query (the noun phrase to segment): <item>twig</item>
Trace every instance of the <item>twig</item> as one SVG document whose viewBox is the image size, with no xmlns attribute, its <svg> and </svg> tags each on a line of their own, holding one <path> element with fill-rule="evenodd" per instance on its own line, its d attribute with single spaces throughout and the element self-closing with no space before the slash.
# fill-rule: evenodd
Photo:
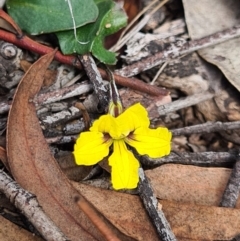
<svg viewBox="0 0 240 241">
<path fill-rule="evenodd" d="M 202 133 L 207 133 L 223 131 L 236 129 L 240 129 L 240 121 L 227 122 L 223 122 L 217 121 L 219 122 L 209 122 L 202 124 L 186 127 L 171 130 L 171 131 L 174 136 L 184 135 L 188 135 Z"/>
<path fill-rule="evenodd" d="M 162 241 L 175 241 L 177 240 L 171 229 L 169 224 L 164 214 L 160 208 L 159 208 L 157 199 L 153 192 L 152 188 L 142 168 L 139 168 L 139 176 L 140 178 L 138 186 L 139 195 L 142 200 L 145 207 L 150 217 L 151 218 L 156 229 L 159 237 Z"/>
<path fill-rule="evenodd" d="M 49 53 L 53 51 L 53 48 L 40 44 L 26 36 L 21 36 L 23 37 L 19 38 L 18 39 L 16 35 L 6 31 L 0 29 L 0 39 L 11 43 L 14 44 L 19 47 L 39 54 L 42 55 Z M 152 95 L 168 95 L 169 91 L 163 88 L 158 87 L 149 85 L 135 78 L 134 79 L 130 78 L 128 78 L 117 75 L 114 74 L 115 80 L 117 84 L 127 87 Z M 64 55 L 59 51 L 57 51 L 54 58 L 61 63 L 71 65 L 79 69 L 82 69 L 82 66 L 80 62 L 75 55 Z M 108 80 L 108 78 L 107 74 L 104 70 L 99 68 L 100 73 L 104 79 Z"/>
<path fill-rule="evenodd" d="M 168 65 L 168 61 L 167 61 L 164 63 L 163 64 L 159 69 L 157 73 L 155 75 L 153 79 L 150 84 L 153 85 L 154 85 L 155 82 L 163 71 L 166 66 Z"/>
<path fill-rule="evenodd" d="M 73 106 L 71 106 L 71 107 L 62 111 L 48 115 L 46 116 L 45 114 L 42 118 L 41 115 L 39 118 L 41 122 L 41 125 L 43 125 L 48 128 L 51 127 L 53 127 L 60 124 L 63 124 L 73 119 L 74 119 L 78 118 L 82 116 L 82 112 L 77 108 Z M 82 130 L 81 126 L 79 126 L 80 128 L 80 130 Z"/>
<path fill-rule="evenodd" d="M 50 103 L 57 102 L 57 101 L 80 95 L 88 92 L 92 90 L 92 85 L 88 84 L 74 84 L 74 85 L 56 90 L 44 93 L 38 94 L 34 102 L 38 105 L 48 104 Z"/>
<path fill-rule="evenodd" d="M 159 106 L 158 111 L 159 115 L 162 116 L 166 115 L 167 114 L 181 109 L 184 108 L 194 105 L 212 98 L 217 94 L 207 91 L 205 92 L 199 93 L 191 95 L 192 96 L 185 97 L 171 103 Z"/>
<path fill-rule="evenodd" d="M 18 184 L 14 181 L 2 170 L 0 170 L 0 191 L 6 195 L 10 200 L 29 220 L 47 241 L 70 241 L 65 236 L 46 215 L 43 211 L 39 205 L 35 196 L 21 188 Z"/>
<path fill-rule="evenodd" d="M 188 165 L 203 166 L 222 167 L 228 165 L 233 165 L 235 162 L 237 154 L 233 151 L 231 152 L 209 152 L 187 153 L 188 152 L 181 153 L 177 153 L 173 152 L 169 155 L 161 158 L 151 158 L 147 156 L 139 156 L 138 158 L 142 165 L 147 168 L 154 168 L 164 164 L 172 163 Z"/>
<path fill-rule="evenodd" d="M 109 95 L 108 90 L 104 85 L 103 80 L 97 67 L 95 62 L 93 58 L 90 54 L 86 54 L 82 55 L 78 55 L 78 57 L 85 69 L 86 73 L 93 85 L 94 90 L 98 99 L 99 103 L 97 103 L 98 107 L 100 108 L 99 111 L 101 112 L 107 109 L 109 102 Z"/>
<path fill-rule="evenodd" d="M 161 52 L 159 52 L 153 55 L 135 63 L 122 68 L 115 71 L 116 74 L 127 77 L 133 76 L 159 65 L 168 60 L 176 58 L 182 55 L 188 54 L 201 49 L 219 44 L 231 39 L 235 38 L 240 36 L 240 26 L 238 25 L 233 27 L 216 33 L 205 37 L 200 39 L 194 40 L 187 42 L 180 47 L 171 45 L 170 47 Z"/>
<path fill-rule="evenodd" d="M 240 157 L 239 153 L 236 159 L 238 159 L 237 160 L 234 166 L 230 177 L 228 183 L 226 187 L 223 195 L 220 204 L 221 207 L 225 207 L 234 208 L 238 199 L 240 188 Z"/>
<path fill-rule="evenodd" d="M 92 84 L 82 83 L 80 84 L 75 84 L 71 86 L 66 87 L 56 90 L 38 94 L 35 98 L 34 101 L 36 105 L 41 106 L 39 105 L 44 105 L 52 103 L 69 98 L 76 96 L 78 96 L 86 93 L 92 90 Z M 0 103 L 0 114 L 3 114 L 8 112 L 10 108 L 11 104 L 11 102 L 9 101 L 4 101 Z"/>
</svg>

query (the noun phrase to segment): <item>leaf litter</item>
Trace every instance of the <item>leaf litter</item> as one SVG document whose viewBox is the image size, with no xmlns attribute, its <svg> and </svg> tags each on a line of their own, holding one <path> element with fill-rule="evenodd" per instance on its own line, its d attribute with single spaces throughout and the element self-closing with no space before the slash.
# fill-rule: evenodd
<svg viewBox="0 0 240 241">
<path fill-rule="evenodd" d="M 58 224 L 62 227 L 65 233 L 73 233 L 86 240 L 95 240 L 90 236 L 97 237 L 98 233 L 91 224 L 86 221 L 85 217 L 77 207 L 73 199 L 74 194 L 80 195 L 77 189 L 109 220 L 124 234 L 136 240 L 158 240 L 156 234 L 137 197 L 127 194 L 123 194 L 99 189 L 79 183 L 72 183 L 62 174 L 51 154 L 42 134 L 32 101 L 33 97 L 32 91 L 36 92 L 40 87 L 44 70 L 38 65 L 40 78 L 35 76 L 35 70 L 27 82 L 32 83 L 32 87 L 20 84 L 9 116 L 7 151 L 12 174 L 21 185 L 36 195 L 47 214 Z M 231 172 L 231 169 L 223 168 L 185 166 L 170 164 L 146 171 L 164 212 L 178 240 L 229 240 L 239 233 L 239 201 L 234 209 L 217 207 Z M 154 126 L 163 125 L 175 127 L 181 127 L 185 125 L 203 123 L 207 120 L 219 121 L 226 121 L 239 120 L 239 108 L 238 93 L 225 80 L 224 86 L 220 85 L 220 94 L 212 101 L 202 103 L 156 119 L 157 106 L 154 110 L 152 118 Z M 178 61 L 168 64 L 156 82 L 157 86 L 161 85 L 171 89 L 171 99 L 173 100 L 199 92 L 204 91 L 220 82 L 220 78 L 206 77 L 206 74 L 210 76 L 209 68 L 214 70 L 213 66 L 207 67 L 196 56 L 192 58 L 183 58 Z M 195 152 L 200 150 L 209 151 L 229 150 L 238 147 L 237 138 L 231 138 L 232 133 L 221 133 L 214 134 L 196 134 L 189 137 L 179 137 L 178 143 L 173 140 L 173 150 Z M 198 14 L 188 14 L 188 11 L 193 10 L 193 6 L 183 1 L 189 33 L 193 39 L 208 35 L 203 27 L 203 35 L 194 35 L 191 30 L 193 26 L 196 32 Z M 236 73 L 230 71 L 233 76 L 228 75 L 228 65 L 220 66 L 220 62 L 213 56 L 214 61 L 211 60 L 211 50 L 202 50 L 198 53 L 208 61 L 216 64 L 223 72 L 231 83 L 237 87 Z M 67 210 L 75 220 L 80 220 L 81 224 L 72 224 L 67 216 L 63 221 L 66 213 L 60 210 L 67 204 Z M 146 82 L 150 82 L 157 70 L 154 69 L 140 75 Z M 134 93 L 139 101 L 151 106 L 158 100 L 148 101 L 138 93 Z M 222 6 L 221 11 L 232 9 L 232 4 L 223 6 L 218 1 L 212 5 Z M 205 18 L 201 23 L 208 22 L 212 18 L 216 18 L 215 14 L 204 14 Z M 205 12 L 212 9 L 206 2 L 201 5 Z M 136 99 L 127 98 L 127 105 L 131 105 Z M 188 66 L 195 70 L 190 72 L 184 67 Z M 126 102 L 127 93 L 125 89 L 123 97 Z M 178 65 L 185 71 L 179 72 Z M 228 47 L 229 59 L 232 53 Z M 160 13 L 166 15 L 166 9 Z M 44 63 L 46 69 L 48 64 Z M 199 72 L 200 67 L 204 69 Z M 88 230 L 93 233 L 89 235 Z"/>
</svg>

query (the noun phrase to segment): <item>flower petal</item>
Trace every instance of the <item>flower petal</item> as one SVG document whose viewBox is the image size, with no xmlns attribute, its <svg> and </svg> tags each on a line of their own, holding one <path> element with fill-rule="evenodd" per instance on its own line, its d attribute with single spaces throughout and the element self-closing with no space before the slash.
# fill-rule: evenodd
<svg viewBox="0 0 240 241">
<path fill-rule="evenodd" d="M 106 156 L 109 154 L 109 148 L 112 143 L 113 142 L 111 138 L 106 138 L 103 133 L 99 132 L 83 132 L 77 140 L 76 144 L 74 146 L 74 151 L 73 153 L 75 158 L 76 164 L 81 165 L 93 165 L 100 161 Z"/>
<path fill-rule="evenodd" d="M 122 133 L 126 136 L 131 132 L 140 127 L 149 127 L 150 123 L 149 119 L 148 118 L 148 114 L 145 108 L 139 103 L 138 103 L 134 105 L 125 110 L 122 114 L 117 117 L 116 120 L 118 126 L 121 132 Z"/>
<path fill-rule="evenodd" d="M 121 131 L 118 127 L 117 123 L 116 122 L 116 118 L 108 114 L 106 115 L 102 115 L 98 120 L 94 121 L 93 125 L 90 129 L 90 131 L 95 131 L 104 133 L 108 133 L 113 139 L 118 139 L 123 137 Z"/>
<path fill-rule="evenodd" d="M 131 152 L 127 149 L 126 145 L 123 140 L 114 140 L 113 145 L 113 153 L 110 157 L 109 160 L 109 164 L 112 168 L 111 175 L 112 180 L 113 188 L 117 190 L 120 189 L 131 189 L 136 188 L 139 180 L 138 170 L 139 166 L 139 162 L 138 161 Z"/>
<path fill-rule="evenodd" d="M 136 130 L 125 139 L 126 143 L 135 148 L 140 155 L 147 155 L 152 158 L 156 158 L 164 156 L 169 154 L 171 149 L 171 139 L 172 135 L 167 128 L 160 128 L 162 127 L 155 129 L 143 128 L 139 128 Z"/>
</svg>

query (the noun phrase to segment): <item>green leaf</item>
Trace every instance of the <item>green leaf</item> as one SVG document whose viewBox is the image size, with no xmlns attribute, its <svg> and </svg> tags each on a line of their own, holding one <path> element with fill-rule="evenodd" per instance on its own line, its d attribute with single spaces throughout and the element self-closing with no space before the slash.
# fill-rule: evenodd
<svg viewBox="0 0 240 241">
<path fill-rule="evenodd" d="M 68 3 L 68 1 L 64 0 L 7 0 L 7 8 L 8 12 L 11 16 L 17 23 L 21 29 L 32 35 L 47 33 L 72 29 L 74 28 L 73 21 Z M 77 27 L 79 27 L 89 23 L 95 21 L 98 15 L 98 8 L 93 0 L 70 0 L 71 5 L 75 22 Z"/>
<path fill-rule="evenodd" d="M 103 41 L 105 37 L 116 32 L 127 24 L 127 17 L 123 9 L 120 8 L 118 4 L 115 3 L 111 0 L 96 0 L 95 3 L 97 4 L 99 11 L 99 15 L 96 22 L 88 24 L 76 29 L 77 40 L 75 37 L 73 30 L 69 31 L 60 32 L 56 33 L 59 40 L 60 48 L 64 54 L 70 54 L 74 53 L 83 54 L 90 52 L 97 58 L 102 62 L 108 64 L 115 64 L 116 60 L 116 54 L 105 49 Z M 80 44 L 84 42 L 86 44 Z"/>
<path fill-rule="evenodd" d="M 119 5 L 115 4 L 113 8 L 105 15 L 101 23 L 100 29 L 99 29 L 98 33 L 93 42 L 92 48 L 91 50 L 93 55 L 102 62 L 108 64 L 115 64 L 116 62 L 116 54 L 110 51 L 106 50 L 103 44 L 104 38 L 116 32 L 126 25 L 127 23 L 127 17 L 125 13 L 122 9 L 119 8 Z"/>
</svg>

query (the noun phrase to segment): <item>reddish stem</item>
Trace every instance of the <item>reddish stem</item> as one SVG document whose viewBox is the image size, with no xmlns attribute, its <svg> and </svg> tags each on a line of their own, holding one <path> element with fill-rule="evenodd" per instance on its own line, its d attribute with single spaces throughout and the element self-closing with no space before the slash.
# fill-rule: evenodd
<svg viewBox="0 0 240 241">
<path fill-rule="evenodd" d="M 43 55 L 53 51 L 53 48 L 43 45 L 33 40 L 26 36 L 22 36 L 21 38 L 17 38 L 16 35 L 6 31 L 0 29 L 0 39 L 12 43 L 18 47 L 32 51 L 41 55 Z M 169 94 L 169 91 L 165 89 L 155 86 L 150 85 L 143 82 L 138 79 L 134 78 L 130 78 L 124 77 L 118 75 L 114 75 L 116 83 L 123 86 L 127 87 L 152 95 L 157 96 L 161 95 L 164 96 Z M 82 66 L 78 59 L 73 55 L 64 55 L 59 51 L 57 51 L 55 55 L 55 59 L 60 62 L 65 64 L 72 65 L 78 69 L 82 69 Z M 108 79 L 108 76 L 105 70 L 99 68 L 101 75 L 104 79 Z"/>
</svg>

